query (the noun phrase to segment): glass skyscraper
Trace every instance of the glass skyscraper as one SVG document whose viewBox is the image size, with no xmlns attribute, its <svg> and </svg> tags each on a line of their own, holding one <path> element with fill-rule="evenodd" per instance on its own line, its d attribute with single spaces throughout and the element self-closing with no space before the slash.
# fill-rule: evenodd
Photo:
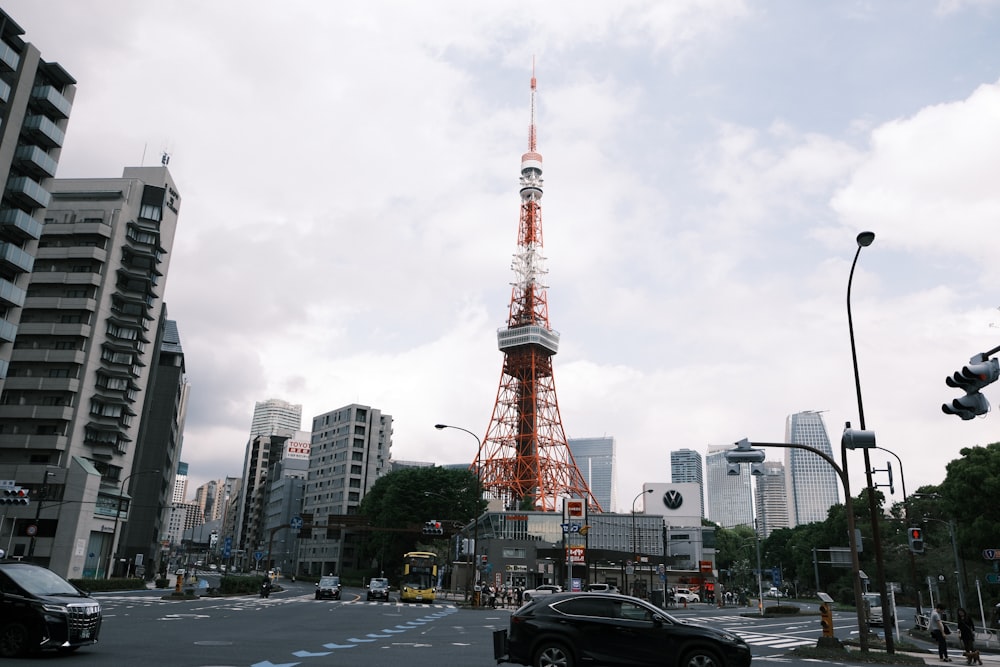
<svg viewBox="0 0 1000 667">
<path fill-rule="evenodd" d="M 829 463 L 814 453 L 798 449 L 787 449 L 785 460 L 786 485 L 789 492 L 789 527 L 826 520 L 830 507 L 840 502 L 837 473 Z M 833 458 L 833 452 L 821 414 L 813 410 L 790 415 L 786 421 L 786 442 L 809 446 Z"/>
<path fill-rule="evenodd" d="M 567 443 L 576 464 L 594 497 L 605 512 L 616 512 L 616 484 L 614 471 L 615 455 L 615 438 L 606 436 L 595 438 L 582 438 L 568 439 Z"/>
<path fill-rule="evenodd" d="M 749 464 L 740 464 L 740 475 L 728 475 L 728 466 L 725 456 L 726 451 L 731 450 L 732 446 L 716 446 L 709 448 L 705 461 L 705 470 L 707 490 L 709 519 L 725 528 L 731 528 L 741 525 L 753 527 L 751 476 Z"/>
<path fill-rule="evenodd" d="M 694 483 L 698 485 L 701 517 L 705 518 L 704 483 L 703 463 L 701 454 L 693 450 L 687 449 L 671 451 L 670 459 L 671 465 L 671 483 Z"/>
</svg>

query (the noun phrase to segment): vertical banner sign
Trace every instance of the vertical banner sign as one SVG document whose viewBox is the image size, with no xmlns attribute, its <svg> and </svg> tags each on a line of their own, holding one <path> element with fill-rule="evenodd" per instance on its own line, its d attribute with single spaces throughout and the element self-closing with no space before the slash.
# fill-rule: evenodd
<svg viewBox="0 0 1000 667">
<path fill-rule="evenodd" d="M 586 563 L 585 554 L 586 537 L 578 532 L 587 522 L 587 505 L 585 500 L 576 498 L 564 498 L 563 510 L 565 561 L 569 566 Z"/>
</svg>

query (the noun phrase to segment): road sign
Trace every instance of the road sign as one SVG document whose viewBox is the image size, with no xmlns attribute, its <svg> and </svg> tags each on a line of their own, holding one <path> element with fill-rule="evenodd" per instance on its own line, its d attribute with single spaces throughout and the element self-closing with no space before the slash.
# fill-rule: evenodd
<svg viewBox="0 0 1000 667">
<path fill-rule="evenodd" d="M 253 556 L 256 561 L 261 561 L 264 555 L 263 552 L 259 551 L 255 551 L 257 552 L 254 552 Z"/>
<path fill-rule="evenodd" d="M 290 525 L 291 529 L 296 530 L 302 529 L 303 523 L 303 519 L 299 516 L 294 516 L 290 521 Z"/>
<path fill-rule="evenodd" d="M 1000 559 L 1000 548 L 989 548 L 982 551 L 983 558 L 987 560 L 996 560 Z"/>
<path fill-rule="evenodd" d="M 1000 573 L 987 573 L 985 577 L 987 583 L 994 584 L 1000 584 Z"/>
</svg>

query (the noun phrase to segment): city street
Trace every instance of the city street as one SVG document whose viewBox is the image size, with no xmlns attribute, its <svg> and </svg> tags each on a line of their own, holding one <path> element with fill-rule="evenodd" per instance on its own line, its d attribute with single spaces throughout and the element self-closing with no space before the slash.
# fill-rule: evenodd
<svg viewBox="0 0 1000 667">
<path fill-rule="evenodd" d="M 431 605 L 403 605 L 396 602 L 365 602 L 362 589 L 345 588 L 343 601 L 313 600 L 313 584 L 281 582 L 285 590 L 264 599 L 254 596 L 175 601 L 162 600 L 166 590 L 99 594 L 105 613 L 100 643 L 71 655 L 46 654 L 41 658 L 3 661 L 5 665 L 35 665 L 50 661 L 70 665 L 132 666 L 150 662 L 178 667 L 231 666 L 258 667 L 337 665 L 347 667 L 375 667 L 405 664 L 409 667 L 493 665 L 492 630 L 507 627 L 510 609 L 468 609 L 443 600 Z M 820 633 L 819 616 L 810 615 L 788 618 L 764 618 L 752 616 L 753 608 L 719 608 L 706 604 L 692 604 L 669 612 L 684 620 L 725 628 L 742 636 L 751 645 L 755 664 L 774 662 L 793 665 L 804 661 L 789 658 L 788 651 L 799 646 L 814 646 Z M 854 613 L 835 613 L 836 636 L 848 640 L 856 630 Z M 912 610 L 900 609 L 901 617 L 912 619 Z"/>
</svg>

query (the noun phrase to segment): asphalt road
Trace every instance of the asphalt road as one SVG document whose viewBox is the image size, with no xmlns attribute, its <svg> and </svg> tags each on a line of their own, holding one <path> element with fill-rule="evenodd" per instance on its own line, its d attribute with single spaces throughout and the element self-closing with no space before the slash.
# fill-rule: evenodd
<svg viewBox="0 0 1000 667">
<path fill-rule="evenodd" d="M 146 591 L 97 595 L 105 611 L 100 643 L 69 655 L 53 654 L 0 662 L 1 666 L 52 664 L 79 666 L 126 667 L 161 665 L 173 667 L 316 667 L 334 665 L 341 667 L 390 667 L 493 666 L 492 630 L 507 627 L 511 609 L 468 609 L 444 600 L 431 605 L 398 604 L 395 593 L 391 602 L 365 602 L 363 589 L 345 589 L 342 601 L 314 600 L 312 584 L 282 582 L 285 589 L 264 600 L 256 596 L 173 601 L 162 599 L 170 591 Z M 682 619 L 729 629 L 744 637 L 751 646 L 755 663 L 806 664 L 787 655 L 796 646 L 814 646 L 821 631 L 818 614 L 777 619 L 754 616 L 754 608 L 718 608 L 704 603 L 669 611 Z M 854 613 L 835 613 L 836 635 L 843 640 L 856 633 Z"/>
</svg>

